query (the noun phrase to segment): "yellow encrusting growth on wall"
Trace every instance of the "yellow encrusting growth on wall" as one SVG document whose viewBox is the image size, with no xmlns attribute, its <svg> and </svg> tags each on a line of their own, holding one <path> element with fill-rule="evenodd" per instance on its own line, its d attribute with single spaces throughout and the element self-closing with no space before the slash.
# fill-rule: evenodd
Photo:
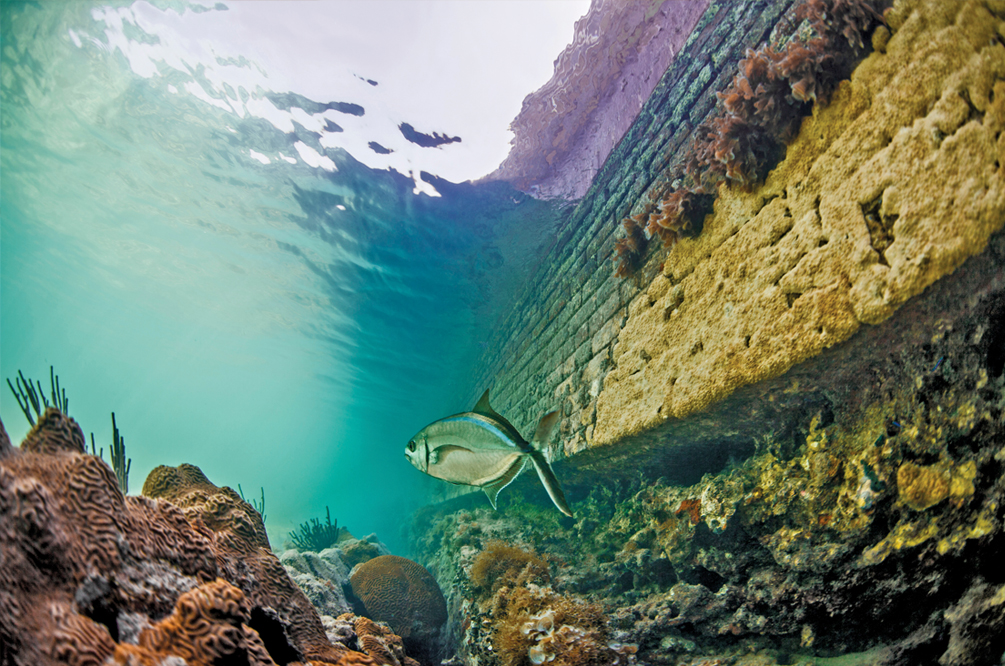
<svg viewBox="0 0 1005 666">
<path fill-rule="evenodd" d="M 670 252 L 661 275 L 633 302 L 614 351 L 614 365 L 599 396 L 591 446 L 605 445 L 653 427 L 670 418 L 682 418 L 732 393 L 738 387 L 782 374 L 797 363 L 851 337 L 862 324 L 879 324 L 905 302 L 985 248 L 990 236 L 1005 224 L 1005 43 L 1005 4 L 911 0 L 897 2 L 873 37 L 874 50 L 824 108 L 816 108 L 764 185 L 750 192 L 724 186 L 700 236 L 680 241 Z"/>
</svg>

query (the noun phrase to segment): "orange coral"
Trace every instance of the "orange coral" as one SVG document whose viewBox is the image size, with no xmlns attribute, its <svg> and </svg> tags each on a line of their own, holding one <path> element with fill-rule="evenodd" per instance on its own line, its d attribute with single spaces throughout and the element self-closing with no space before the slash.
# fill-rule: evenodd
<svg viewBox="0 0 1005 666">
<path fill-rule="evenodd" d="M 308 658 L 335 663 L 342 655 L 327 640 L 317 612 L 271 551 L 261 516 L 230 487 L 219 488 L 207 479 L 198 467 L 183 464 L 175 468 L 162 466 L 154 469 L 144 484 L 144 493 L 167 500 L 181 509 L 189 523 L 206 526 L 212 535 L 220 577 L 236 584 L 249 599 L 253 606 L 275 609 L 276 620 L 284 626 L 290 640 Z"/>
<path fill-rule="evenodd" d="M 368 618 L 387 623 L 393 631 L 404 639 L 409 652 L 418 655 L 428 654 L 442 625 L 447 621 L 446 601 L 434 577 L 422 566 L 406 558 L 392 555 L 384 555 L 372 559 L 358 566 L 350 578 L 351 589 L 364 607 Z"/>
<path fill-rule="evenodd" d="M 174 613 L 156 624 L 141 631 L 138 638 L 138 646 L 120 645 L 116 648 L 115 659 L 117 663 L 130 663 L 130 658 L 137 659 L 144 664 L 155 664 L 170 656 L 183 658 L 189 666 L 210 666 L 220 663 L 240 662 L 255 666 L 275 666 L 258 633 L 247 627 L 251 614 L 246 598 L 240 590 L 220 578 L 183 594 L 179 597 Z"/>
<path fill-rule="evenodd" d="M 696 498 L 690 498 L 681 500 L 680 505 L 675 513 L 679 515 L 683 513 L 688 515 L 688 517 L 692 525 L 697 525 L 701 520 L 701 500 Z"/>
<path fill-rule="evenodd" d="M 640 219 L 626 218 L 622 223 L 625 229 L 626 235 L 616 241 L 615 249 L 618 259 L 618 267 L 615 274 L 619 277 L 626 277 L 632 274 L 641 264 L 648 242 L 639 223 L 641 216 L 636 216 Z"/>
<path fill-rule="evenodd" d="M 505 585 L 524 585 L 529 582 L 537 584 L 546 584 L 550 579 L 548 564 L 535 554 L 509 545 L 501 541 L 495 540 L 488 543 L 472 564 L 469 577 L 473 585 L 484 593 L 493 594 Z"/>
<path fill-rule="evenodd" d="M 396 635 L 385 625 L 379 624 L 367 618 L 346 613 L 338 618 L 351 621 L 355 631 L 360 649 L 367 655 L 380 664 L 388 666 L 420 666 L 417 661 L 406 655 L 402 639 Z"/>
</svg>

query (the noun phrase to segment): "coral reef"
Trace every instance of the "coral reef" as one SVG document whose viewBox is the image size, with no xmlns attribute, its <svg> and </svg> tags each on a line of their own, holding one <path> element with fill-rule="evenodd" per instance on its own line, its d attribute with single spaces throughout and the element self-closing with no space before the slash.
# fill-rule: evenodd
<svg viewBox="0 0 1005 666">
<path fill-rule="evenodd" d="M 275 664 L 258 633 L 250 628 L 251 610 L 242 592 L 225 581 L 217 579 L 180 595 L 173 614 L 155 624 L 141 629 L 137 637 L 137 645 L 121 644 L 115 647 L 113 662 L 121 663 L 159 664 L 169 657 L 180 657 L 190 666 L 210 666 L 222 662 L 246 663 L 250 666 L 271 666 Z"/>
<path fill-rule="evenodd" d="M 83 434 L 76 422 L 53 407 L 44 411 L 18 450 L 13 447 L 0 423 L 0 556 L 4 573 L 0 580 L 0 659 L 5 664 L 156 664 L 180 658 L 191 664 L 235 663 L 264 664 L 382 663 L 329 640 L 317 613 L 271 552 L 260 515 L 229 488 L 216 488 L 196 466 L 158 467 L 144 483 L 144 497 L 124 496 L 112 469 L 97 457 L 85 453 Z"/>
<path fill-rule="evenodd" d="M 440 628 L 446 620 L 447 610 L 443 595 L 434 577 L 422 566 L 408 559 L 392 555 L 382 555 L 357 566 L 350 577 L 352 591 L 365 610 L 365 615 L 375 620 L 386 622 L 396 634 L 400 635 L 405 641 L 410 653 L 416 654 L 421 661 L 427 661 L 434 651 Z"/>
<path fill-rule="evenodd" d="M 402 639 L 394 633 L 383 623 L 375 622 L 366 617 L 359 617 L 350 615 L 341 616 L 340 619 L 347 619 L 351 620 L 359 649 L 379 662 L 387 666 L 419 666 L 419 662 L 405 654 L 405 649 Z"/>
</svg>

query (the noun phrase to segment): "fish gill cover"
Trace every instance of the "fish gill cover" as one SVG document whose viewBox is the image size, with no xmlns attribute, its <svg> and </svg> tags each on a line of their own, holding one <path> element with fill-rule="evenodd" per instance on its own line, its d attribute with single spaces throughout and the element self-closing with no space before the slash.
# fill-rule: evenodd
<svg viewBox="0 0 1005 666">
<path fill-rule="evenodd" d="M 299 522 L 330 504 L 340 523 L 365 534 L 374 530 L 393 546 L 419 482 L 399 451 L 417 427 L 463 400 L 457 394 L 500 308 L 547 241 L 558 212 L 502 184 L 455 184 L 493 169 L 500 159 L 480 135 L 467 131 L 474 103 L 447 95 L 448 72 L 436 71 L 419 83 L 426 91 L 402 90 L 404 50 L 363 43 L 370 34 L 348 35 L 364 5 L 309 5 L 327 16 L 323 26 L 308 25 L 306 5 L 285 5 L 280 16 L 253 5 L 140 3 L 3 3 L 2 107 L 2 354 L 0 375 L 37 375 L 53 364 L 73 398 L 73 417 L 106 442 L 110 410 L 129 434 L 135 486 L 156 466 L 195 462 L 222 485 L 260 487 L 269 495 L 269 525 L 276 547 Z M 401 4 L 407 22 L 449 30 L 441 5 Z M 584 11 L 583 2 L 544 8 L 540 28 L 526 27 L 528 40 Z M 311 61 L 316 41 L 344 42 L 345 63 Z M 12 394 L 0 399 L 13 441 L 25 435 Z M 471 106 L 454 125 L 439 125 L 435 114 L 450 106 Z M 488 75 L 464 82 L 473 93 L 496 84 Z M 408 109 L 391 108 L 395 86 L 410 96 Z M 520 106 L 516 96 L 509 110 L 491 97 L 508 123 Z M 550 72 L 550 52 L 536 70 L 542 81 Z M 511 47 L 514 67 L 528 49 Z"/>
</svg>

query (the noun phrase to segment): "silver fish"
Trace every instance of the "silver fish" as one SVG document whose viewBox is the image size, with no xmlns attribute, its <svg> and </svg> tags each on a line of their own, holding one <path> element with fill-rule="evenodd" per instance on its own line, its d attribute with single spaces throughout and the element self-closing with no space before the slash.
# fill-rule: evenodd
<svg viewBox="0 0 1005 666">
<path fill-rule="evenodd" d="M 418 470 L 436 478 L 455 484 L 479 487 L 485 492 L 494 509 L 498 493 L 517 477 L 529 461 L 533 464 L 541 481 L 555 505 L 563 514 L 572 517 L 573 513 L 565 498 L 558 480 L 540 447 L 546 442 L 559 418 L 558 411 L 550 412 L 541 418 L 531 442 L 527 442 L 507 420 L 492 409 L 489 403 L 489 393 L 487 389 L 472 411 L 446 417 L 425 427 L 411 439 L 406 448 L 405 455 Z"/>
</svg>

